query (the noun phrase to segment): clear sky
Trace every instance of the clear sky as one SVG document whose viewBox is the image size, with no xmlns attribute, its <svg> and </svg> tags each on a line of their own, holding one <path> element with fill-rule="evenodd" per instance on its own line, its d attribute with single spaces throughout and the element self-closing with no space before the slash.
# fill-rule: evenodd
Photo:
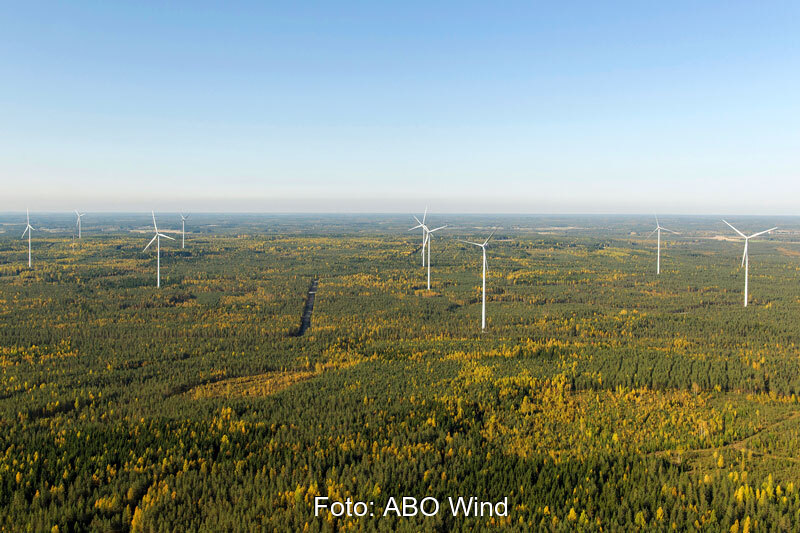
<svg viewBox="0 0 800 533">
<path fill-rule="evenodd" d="M 133 210 L 418 212 L 427 204 L 437 212 L 800 214 L 800 6 L 799 2 L 634 1 L 628 2 L 221 2 L 7 2 L 0 7 L 0 210 Z"/>
</svg>

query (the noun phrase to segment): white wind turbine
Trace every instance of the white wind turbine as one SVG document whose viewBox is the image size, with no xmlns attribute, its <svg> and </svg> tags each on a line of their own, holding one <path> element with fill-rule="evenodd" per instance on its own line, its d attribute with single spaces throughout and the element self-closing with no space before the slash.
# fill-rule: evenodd
<svg viewBox="0 0 800 533">
<path fill-rule="evenodd" d="M 189 215 L 185 215 L 182 213 L 179 215 L 181 216 L 182 226 L 182 249 L 186 248 L 185 247 L 185 220 L 188 219 Z"/>
<path fill-rule="evenodd" d="M 30 224 L 29 211 L 26 207 L 26 218 L 27 220 L 26 227 L 21 237 L 24 238 L 27 232 L 28 240 L 28 266 L 30 269 L 32 265 L 31 254 L 31 233 L 34 229 Z"/>
<path fill-rule="evenodd" d="M 84 213 L 80 213 L 76 210 L 74 211 L 77 217 L 77 223 L 76 221 L 78 236 L 79 240 L 81 237 L 81 218 L 86 214 Z"/>
<path fill-rule="evenodd" d="M 145 252 L 154 241 L 157 243 L 157 287 L 161 288 L 160 287 L 160 238 L 163 237 L 167 239 L 174 240 L 174 238 L 170 237 L 159 232 L 156 224 L 156 220 L 153 211 L 151 211 L 151 215 L 152 214 L 155 232 L 155 235 L 144 249 Z"/>
<path fill-rule="evenodd" d="M 748 250 L 749 246 L 749 239 L 768 233 L 777 229 L 776 227 L 747 236 L 723 219 L 723 221 L 738 234 L 745 239 L 744 254 L 743 252 L 742 264 L 745 268 L 744 304 L 744 308 L 748 306 L 748 287 L 749 265 L 749 254 Z"/>
<path fill-rule="evenodd" d="M 428 252 L 428 256 L 427 289 L 430 290 L 430 251 L 431 243 L 430 234 L 436 231 L 446 228 L 447 225 L 433 229 L 429 229 L 425 222 L 427 211 L 427 206 L 422 220 L 421 222 L 416 216 L 413 216 L 418 225 L 409 229 L 409 231 L 420 228 L 423 230 L 422 257 L 422 263 L 425 267 L 425 251 L 427 246 Z"/>
<path fill-rule="evenodd" d="M 427 240 L 427 233 L 428 229 L 425 223 L 427 212 L 427 206 L 426 206 L 422 221 L 421 221 L 415 216 L 412 217 L 417 221 L 418 225 L 413 227 L 408 230 L 412 231 L 415 229 L 422 228 L 423 232 L 421 254 L 422 252 L 422 266 L 425 267 L 425 248 Z"/>
<path fill-rule="evenodd" d="M 489 241 L 496 231 L 495 229 L 486 240 L 482 244 L 469 241 L 461 240 L 459 241 L 480 247 L 482 250 L 482 255 L 483 259 L 482 266 L 482 315 L 481 326 L 482 330 L 485 330 L 486 324 L 486 277 L 487 271 L 486 248 Z"/>
<path fill-rule="evenodd" d="M 648 238 L 657 232 L 657 275 L 660 274 L 660 259 L 661 237 L 661 230 L 678 235 L 679 233 L 668 229 L 661 226 L 658 220 L 658 216 L 655 216 L 656 222 L 656 227 L 648 236 Z"/>
<path fill-rule="evenodd" d="M 427 263 L 427 290 L 430 291 L 431 289 L 431 234 L 436 231 L 443 229 L 447 227 L 447 225 L 432 229 L 426 228 L 426 239 L 425 244 L 427 247 L 428 260 Z"/>
</svg>

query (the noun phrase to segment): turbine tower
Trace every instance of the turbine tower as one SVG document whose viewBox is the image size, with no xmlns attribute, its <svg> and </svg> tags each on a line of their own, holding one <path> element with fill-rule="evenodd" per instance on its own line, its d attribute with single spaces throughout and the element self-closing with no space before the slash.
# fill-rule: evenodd
<svg viewBox="0 0 800 533">
<path fill-rule="evenodd" d="M 80 240 L 81 236 L 81 218 L 86 214 L 84 213 L 80 213 L 76 210 L 75 209 L 75 213 L 77 217 L 77 223 L 76 221 L 78 237 Z"/>
<path fill-rule="evenodd" d="M 482 332 L 486 327 L 486 278 L 487 270 L 486 247 L 489 241 L 496 231 L 495 229 L 486 240 L 482 244 L 470 241 L 460 240 L 462 242 L 477 246 L 482 249 L 482 313 L 481 326 Z"/>
<path fill-rule="evenodd" d="M 655 217 L 656 221 L 656 227 L 648 236 L 648 238 L 657 232 L 657 275 L 660 274 L 660 259 L 661 237 L 661 230 L 678 235 L 679 233 L 668 229 L 661 226 L 656 215 Z"/>
<path fill-rule="evenodd" d="M 155 217 L 153 211 L 151 211 L 152 216 L 154 225 L 155 235 L 144 249 L 143 251 L 146 251 L 154 241 L 157 243 L 157 287 L 160 288 L 160 238 L 162 237 L 167 239 L 174 240 L 174 238 L 170 237 L 159 232 L 157 226 Z"/>
<path fill-rule="evenodd" d="M 179 215 L 181 216 L 182 226 L 182 249 L 186 248 L 185 247 L 185 220 L 188 219 L 189 215 L 185 215 L 182 213 Z"/>
<path fill-rule="evenodd" d="M 748 287 L 749 265 L 749 239 L 768 233 L 777 229 L 776 227 L 747 236 L 723 219 L 723 221 L 739 235 L 745 239 L 744 253 L 742 259 L 742 264 L 745 268 L 744 302 L 744 307 L 748 307 Z"/>
<path fill-rule="evenodd" d="M 31 250 L 31 233 L 34 229 L 30 224 L 29 211 L 26 207 L 26 218 L 27 220 L 26 227 L 21 237 L 24 238 L 27 232 L 28 240 L 28 267 L 30 268 L 32 267 Z"/>
</svg>

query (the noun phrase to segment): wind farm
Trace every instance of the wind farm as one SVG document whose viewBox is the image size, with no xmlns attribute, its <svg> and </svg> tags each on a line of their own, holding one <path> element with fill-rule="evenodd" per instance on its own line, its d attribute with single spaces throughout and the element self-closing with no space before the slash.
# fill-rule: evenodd
<svg viewBox="0 0 800 533">
<path fill-rule="evenodd" d="M 73 464 L 91 463 L 93 470 L 117 469 L 118 475 L 97 480 L 98 506 L 75 493 L 45 513 L 57 522 L 67 509 L 84 509 L 88 520 L 121 526 L 137 517 L 170 524 L 171 517 L 145 504 L 147 491 L 163 490 L 139 464 L 157 468 L 177 496 L 228 489 L 227 481 L 206 482 L 201 469 L 235 470 L 250 453 L 268 471 L 287 464 L 277 448 L 291 450 L 292 462 L 330 453 L 332 470 L 354 468 L 329 445 L 317 441 L 334 433 L 319 416 L 328 410 L 343 442 L 360 442 L 376 427 L 388 433 L 352 474 L 365 485 L 353 489 L 358 498 L 371 498 L 372 463 L 395 446 L 430 446 L 444 457 L 427 465 L 429 479 L 472 467 L 465 457 L 481 455 L 483 467 L 498 474 L 513 465 L 549 465 L 539 476 L 564 477 L 576 463 L 595 470 L 600 461 L 629 461 L 629 472 L 642 487 L 707 479 L 700 485 L 724 492 L 771 482 L 786 493 L 795 473 L 776 442 L 800 446 L 792 432 L 800 387 L 800 367 L 791 343 L 800 332 L 791 325 L 800 297 L 795 269 L 800 267 L 800 218 L 755 218 L 746 225 L 774 229 L 748 235 L 720 233 L 720 218 L 659 215 L 657 226 L 681 232 L 669 243 L 670 275 L 653 277 L 653 250 L 636 236 L 649 217 L 582 217 L 446 215 L 448 232 L 436 231 L 434 292 L 421 280 L 416 246 L 431 254 L 431 212 L 424 214 L 425 241 L 410 232 L 406 214 L 359 217 L 328 215 L 320 220 L 335 231 L 319 234 L 319 217 L 193 214 L 192 247 L 160 246 L 171 238 L 152 213 L 92 215 L 92 231 L 72 250 L 75 215 L 36 214 L 38 268 L 20 269 L 19 213 L 0 218 L 0 251 L 0 280 L 6 315 L 0 334 L 5 374 L 0 405 L 13 442 L 43 420 L 53 438 L 38 446 L 39 452 L 64 456 L 67 463 L 9 470 L 14 484 L 57 479 L 76 490 L 83 485 Z M 566 523 L 576 503 L 558 503 L 572 488 L 566 483 L 555 498 L 536 490 L 515 493 L 508 502 L 533 507 L 515 512 L 528 526 L 560 515 Z M 313 506 L 297 505 L 293 497 L 272 502 L 268 519 L 241 509 L 237 519 L 275 525 L 296 513 L 313 523 Z M 690 516 L 704 493 L 698 489 L 648 507 L 646 498 L 635 500 L 642 509 L 677 506 Z M 282 495 L 284 480 L 242 472 L 239 483 Z M 126 462 L 90 451 L 89 444 L 115 450 L 139 450 L 153 458 Z M 126 507 L 103 503 L 127 497 L 131 478 L 142 484 L 141 498 L 133 494 L 129 521 Z M 740 260 L 756 295 L 742 308 Z M 718 517 L 739 505 L 733 497 L 713 500 Z M 188 474 L 162 466 L 171 457 L 185 457 Z M 201 512 L 186 523 L 233 524 Z M 30 514 L 11 502 L 3 513 L 23 522 Z M 624 520 L 615 508 L 597 508 L 602 521 Z M 595 433 L 575 437 L 576 412 Z M 414 492 L 428 486 L 423 474 L 407 478 Z M 466 527 L 475 520 L 464 516 L 447 519 L 452 528 Z M 744 258 L 730 244 L 737 237 L 749 244 Z M 296 334 L 303 323 L 312 323 L 307 299 L 314 296 L 313 327 Z M 403 478 L 404 460 L 387 464 L 396 477 Z M 166 440 L 156 435 L 193 433 L 191 440 Z M 155 258 L 140 252 L 143 232 L 150 233 L 145 251 L 155 248 Z M 204 456 L 213 442 L 231 455 Z M 728 475 L 744 470 L 752 478 L 743 484 Z M 169 258 L 169 281 L 162 280 L 161 259 Z M 479 490 L 480 482 L 457 481 L 464 490 Z M 779 500 L 766 500 L 764 509 L 783 509 Z M 293 487 L 304 482 L 300 473 L 289 473 Z M 196 475 L 195 482 L 181 486 L 182 475 Z M 563 462 L 536 462 L 553 453 Z M 778 345 L 770 341 L 780 334 L 789 340 Z M 448 488 L 433 491 L 446 502 Z M 463 450 L 447 458 L 455 443 Z M 765 454 L 742 455 L 742 448 Z M 278 429 L 290 421 L 296 430 Z"/>
<path fill-rule="evenodd" d="M 800 2 L 512 2 L 502 4 L 439 2 L 208 2 L 155 6 L 140 2 L 19 2 L 6 5 L 0 41 L 0 177 L 0 532 L 553 533 L 787 533 L 800 531 L 800 153 L 797 149 Z"/>
</svg>

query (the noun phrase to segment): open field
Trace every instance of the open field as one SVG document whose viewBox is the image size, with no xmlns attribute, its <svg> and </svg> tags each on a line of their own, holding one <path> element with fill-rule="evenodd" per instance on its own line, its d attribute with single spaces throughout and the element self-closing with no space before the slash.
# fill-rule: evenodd
<svg viewBox="0 0 800 533">
<path fill-rule="evenodd" d="M 791 531 L 800 521 L 800 225 L 797 220 L 736 220 L 753 231 L 778 224 L 780 231 L 750 243 L 750 308 L 742 308 L 742 241 L 731 242 L 719 218 L 661 220 L 684 234 L 663 241 L 661 276 L 657 277 L 650 219 L 641 217 L 437 217 L 454 226 L 433 236 L 432 291 L 428 293 L 410 217 L 193 216 L 187 223 L 187 248 L 162 243 L 162 289 L 155 289 L 155 253 L 143 252 L 149 216 L 84 218 L 84 239 L 73 241 L 70 216 L 42 216 L 33 235 L 33 269 L 26 268 L 27 247 L 15 218 L 3 214 L 0 228 L 0 529 L 58 531 L 307 530 L 602 530 Z M 371 501 L 382 510 L 390 496 L 473 496 L 494 501 L 508 497 L 508 517 L 313 517 L 315 495 Z M 487 331 L 480 333 L 480 253 L 454 238 L 484 239 L 494 224 L 501 226 L 488 250 Z M 310 280 L 320 277 L 310 331 L 296 337 Z M 180 227 L 163 216 L 158 226 Z"/>
</svg>

